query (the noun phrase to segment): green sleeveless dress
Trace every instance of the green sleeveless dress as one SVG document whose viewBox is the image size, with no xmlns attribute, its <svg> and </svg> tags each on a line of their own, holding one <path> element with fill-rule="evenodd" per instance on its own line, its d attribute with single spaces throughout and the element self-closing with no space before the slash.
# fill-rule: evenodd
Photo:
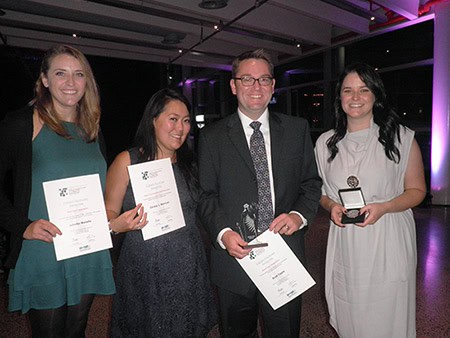
<svg viewBox="0 0 450 338">
<path fill-rule="evenodd" d="M 65 304 L 70 305 L 79 304 L 82 294 L 96 294 L 109 295 L 115 293 L 115 287 L 112 272 L 112 265 L 109 251 L 106 250 L 60 261 L 56 261 L 53 243 L 48 243 L 37 240 L 24 240 L 22 247 L 15 269 L 11 270 L 8 280 L 9 288 L 9 311 L 16 311 L 21 310 L 24 314 L 31 308 L 36 309 L 50 309 L 57 308 Z M 30 220 L 48 219 L 47 211 L 42 184 L 47 181 L 71 177 L 99 173 L 103 189 L 105 185 L 106 169 L 106 164 L 97 142 L 87 143 L 78 135 L 76 125 L 72 123 L 65 123 L 65 128 L 73 138 L 65 139 L 44 126 L 32 143 L 32 188 L 29 212 Z"/>
</svg>

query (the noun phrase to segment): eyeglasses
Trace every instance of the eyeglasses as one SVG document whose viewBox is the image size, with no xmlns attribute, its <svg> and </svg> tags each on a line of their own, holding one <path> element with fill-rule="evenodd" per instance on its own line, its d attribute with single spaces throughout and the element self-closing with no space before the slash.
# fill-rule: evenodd
<svg viewBox="0 0 450 338">
<path fill-rule="evenodd" d="M 243 76 L 239 78 L 234 78 L 234 80 L 240 80 L 243 86 L 253 86 L 257 80 L 259 84 L 261 86 L 268 86 L 272 85 L 273 81 L 273 77 L 269 77 L 267 76 L 261 77 L 258 79 L 255 78 L 250 76 Z"/>
</svg>

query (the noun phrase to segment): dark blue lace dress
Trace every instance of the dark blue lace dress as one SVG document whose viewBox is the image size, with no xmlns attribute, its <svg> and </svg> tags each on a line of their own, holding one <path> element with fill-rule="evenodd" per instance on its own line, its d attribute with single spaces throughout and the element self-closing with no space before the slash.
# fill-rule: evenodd
<svg viewBox="0 0 450 338">
<path fill-rule="evenodd" d="M 143 242 L 141 231 L 132 231 L 125 234 L 118 262 L 116 284 L 117 292 L 114 297 L 111 333 L 112 337 L 205 337 L 215 324 L 217 319 L 215 304 L 209 278 L 208 268 L 204 246 L 195 218 L 196 202 L 189 192 L 188 187 L 177 165 L 173 166 L 186 226 L 167 234 Z M 134 207 L 135 203 L 130 185 L 129 184 L 124 201 L 124 211 Z M 137 151 L 133 148 L 130 152 L 132 165 L 137 162 Z"/>
</svg>

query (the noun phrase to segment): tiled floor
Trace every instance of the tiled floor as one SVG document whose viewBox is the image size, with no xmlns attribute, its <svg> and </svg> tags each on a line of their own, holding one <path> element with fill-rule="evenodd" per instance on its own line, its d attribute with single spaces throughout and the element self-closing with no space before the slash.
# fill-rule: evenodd
<svg viewBox="0 0 450 338">
<path fill-rule="evenodd" d="M 440 207 L 431 207 L 429 208 L 417 208 L 415 212 L 417 225 L 418 251 L 417 294 L 417 337 L 432 338 L 450 337 L 450 208 Z M 308 233 L 306 239 L 307 245 L 308 269 L 318 283 L 304 294 L 301 333 L 301 337 L 338 337 L 328 323 L 326 306 L 324 296 L 324 264 L 328 223 L 326 214 L 321 210 L 318 218 Z M 6 312 L 7 300 L 7 289 L 4 284 L 5 276 L 2 276 L 0 286 L 0 337 L 30 337 L 30 331 L 25 317 L 16 313 L 12 314 Z M 87 337 L 103 338 L 107 336 L 111 303 L 111 297 L 97 297 L 91 311 L 87 332 Z M 209 337 L 218 337 L 218 331 L 216 327 L 211 333 Z"/>
</svg>

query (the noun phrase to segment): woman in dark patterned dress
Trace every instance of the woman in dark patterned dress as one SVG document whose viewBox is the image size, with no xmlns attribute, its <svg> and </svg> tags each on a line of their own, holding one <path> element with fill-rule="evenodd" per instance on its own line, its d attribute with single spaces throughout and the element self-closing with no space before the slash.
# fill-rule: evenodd
<svg viewBox="0 0 450 338">
<path fill-rule="evenodd" d="M 172 232 L 144 241 L 140 229 L 143 224 L 136 224 L 133 229 L 110 225 L 114 232 L 126 232 L 118 261 L 116 282 L 118 294 L 114 295 L 111 337 L 205 337 L 216 322 L 216 310 L 208 273 L 208 269 L 204 246 L 196 220 L 196 207 L 201 195 L 191 152 L 186 141 L 191 128 L 190 121 L 189 103 L 185 97 L 170 89 L 163 89 L 152 96 L 145 110 L 136 134 L 135 147 L 118 155 L 108 170 L 107 178 L 106 203 L 108 216 L 111 221 L 123 210 L 134 208 L 135 204 L 127 170 L 128 165 L 159 159 L 170 158 L 172 163 L 181 204 L 186 225 Z"/>
</svg>

